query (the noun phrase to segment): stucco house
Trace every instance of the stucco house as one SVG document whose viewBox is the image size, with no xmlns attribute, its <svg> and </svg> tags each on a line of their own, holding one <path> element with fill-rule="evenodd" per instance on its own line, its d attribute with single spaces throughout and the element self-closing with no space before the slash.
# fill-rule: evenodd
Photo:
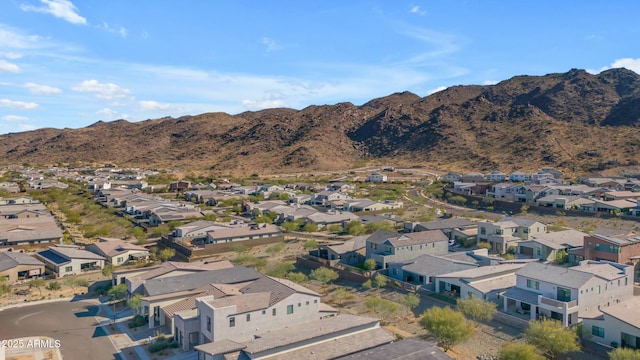
<svg viewBox="0 0 640 360">
<path fill-rule="evenodd" d="M 443 273 L 436 276 L 434 281 L 436 292 L 447 294 L 451 296 L 466 299 L 472 296 L 490 301 L 498 301 L 499 294 L 516 285 L 516 272 L 527 264 L 525 263 L 505 263 L 487 266 L 477 267 L 453 272 Z"/>
<path fill-rule="evenodd" d="M 448 238 L 442 231 L 438 230 L 400 234 L 382 230 L 378 230 L 369 236 L 366 241 L 366 258 L 375 260 L 378 268 L 386 269 L 389 262 L 401 262 L 414 259 L 421 255 L 427 254 L 432 255 L 443 255 L 448 253 Z"/>
<path fill-rule="evenodd" d="M 569 229 L 560 231 L 534 235 L 530 240 L 519 242 L 517 253 L 526 256 L 544 261 L 551 261 L 555 260 L 557 254 L 563 251 L 568 252 L 568 251 L 582 246 L 584 241 L 584 237 L 589 235 L 573 229 Z"/>
<path fill-rule="evenodd" d="M 94 270 L 101 270 L 105 264 L 105 258 L 101 256 L 80 248 L 80 247 L 72 245 L 57 245 L 36 253 L 37 258 L 45 263 L 47 273 L 55 274 L 58 277 L 81 274 L 82 272 Z"/>
<path fill-rule="evenodd" d="M 13 284 L 18 281 L 26 280 L 39 277 L 45 273 L 45 264 L 34 257 L 23 252 L 9 251 L 0 251 L 0 278 L 4 278 L 9 285 Z"/>
<path fill-rule="evenodd" d="M 516 272 L 516 286 L 506 291 L 503 296 L 503 312 L 529 313 L 530 320 L 542 316 L 562 321 L 563 326 L 573 325 L 581 321 L 580 314 L 585 314 L 591 311 L 596 311 L 633 297 L 633 267 L 606 261 L 590 261 L 586 260 L 573 267 L 566 267 L 534 262 L 528 264 Z"/>
<path fill-rule="evenodd" d="M 615 229 L 598 228 L 590 235 L 584 236 L 582 248 L 575 248 L 570 251 L 570 262 L 576 263 L 582 260 L 603 260 L 615 262 L 623 264 L 637 264 L 640 260 L 640 235 L 630 231 Z"/>
<path fill-rule="evenodd" d="M 114 266 L 123 265 L 132 261 L 149 259 L 150 253 L 146 248 L 128 242 L 121 239 L 99 237 L 95 243 L 84 246 L 86 250 L 92 252 L 105 258 L 107 264 Z"/>
<path fill-rule="evenodd" d="M 582 336 L 587 339 L 608 346 L 640 349 L 640 315 L 638 311 L 640 307 L 640 296 L 636 296 L 631 298 L 601 309 L 583 318 Z"/>
<path fill-rule="evenodd" d="M 428 255 L 424 254 L 412 260 L 403 262 L 391 262 L 387 263 L 388 267 L 388 276 L 394 279 L 414 284 L 418 284 L 430 290 L 434 290 L 437 275 L 479 267 L 475 263 L 456 260 L 438 256 Z"/>
<path fill-rule="evenodd" d="M 546 225 L 534 220 L 522 218 L 509 217 L 505 217 L 493 223 L 489 222 L 478 222 L 478 233 L 477 237 L 478 241 L 485 241 L 490 243 L 493 251 L 500 253 L 505 253 L 512 247 L 516 247 L 518 242 L 524 240 L 528 240 L 533 236 L 539 234 L 546 233 L 547 229 Z"/>
</svg>

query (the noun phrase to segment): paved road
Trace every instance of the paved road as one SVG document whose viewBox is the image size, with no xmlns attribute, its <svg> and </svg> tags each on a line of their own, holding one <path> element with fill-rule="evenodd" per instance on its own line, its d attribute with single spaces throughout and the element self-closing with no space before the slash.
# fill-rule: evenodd
<svg viewBox="0 0 640 360">
<path fill-rule="evenodd" d="M 113 359 L 116 351 L 108 337 L 102 329 L 95 327 L 96 321 L 95 316 L 98 310 L 97 301 L 58 302 L 28 306 L 0 311 L 0 339 L 7 339 L 30 336 L 47 336 L 60 341 L 63 360 L 92 360 Z"/>
</svg>

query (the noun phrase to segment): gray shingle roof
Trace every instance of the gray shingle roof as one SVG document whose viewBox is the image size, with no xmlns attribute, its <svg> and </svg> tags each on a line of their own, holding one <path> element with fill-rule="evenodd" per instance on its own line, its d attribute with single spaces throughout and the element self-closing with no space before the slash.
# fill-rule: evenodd
<svg viewBox="0 0 640 360">
<path fill-rule="evenodd" d="M 152 296 L 174 292 L 190 290 L 196 289 L 204 285 L 213 283 L 228 284 L 243 282 L 257 279 L 262 276 L 253 269 L 243 267 L 232 267 L 223 269 L 207 271 L 172 277 L 147 280 L 143 286 L 147 296 Z"/>
</svg>

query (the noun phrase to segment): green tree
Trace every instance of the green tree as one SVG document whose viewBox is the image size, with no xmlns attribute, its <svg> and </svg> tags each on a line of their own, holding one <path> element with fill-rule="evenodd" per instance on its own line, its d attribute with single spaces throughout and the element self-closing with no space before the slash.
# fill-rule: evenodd
<svg viewBox="0 0 640 360">
<path fill-rule="evenodd" d="M 377 264 L 375 260 L 371 258 L 364 261 L 363 268 L 368 271 L 375 270 L 377 266 Z"/>
<path fill-rule="evenodd" d="M 272 219 L 266 215 L 262 215 L 252 220 L 256 223 L 262 223 L 271 224 L 273 223 L 273 219 Z"/>
<path fill-rule="evenodd" d="M 348 298 L 354 296 L 347 289 L 343 287 L 340 287 L 336 289 L 331 293 L 331 299 L 335 302 L 341 304 Z"/>
<path fill-rule="evenodd" d="M 476 323 L 476 327 L 480 321 L 488 321 L 492 320 L 497 310 L 495 304 L 477 297 L 471 297 L 464 299 L 457 299 L 457 310 L 464 314 L 466 317 Z"/>
<path fill-rule="evenodd" d="M 312 222 L 308 222 L 302 227 L 302 231 L 307 232 L 317 232 L 318 230 L 318 225 Z"/>
<path fill-rule="evenodd" d="M 112 287 L 108 290 L 107 294 L 109 298 L 112 302 L 118 302 L 124 300 L 125 297 L 127 292 L 127 288 L 126 284 L 121 284 Z"/>
<path fill-rule="evenodd" d="M 353 220 L 348 223 L 347 224 L 347 231 L 349 235 L 355 235 L 353 236 L 361 235 L 365 234 L 365 229 L 363 225 L 357 220 Z"/>
<path fill-rule="evenodd" d="M 413 293 L 409 293 L 403 297 L 400 301 L 404 306 L 411 310 L 415 309 L 419 304 L 420 302 L 420 297 L 417 295 Z"/>
<path fill-rule="evenodd" d="M 454 195 L 449 198 L 449 201 L 456 204 L 463 206 L 467 202 L 467 198 L 464 197 L 459 195 Z"/>
<path fill-rule="evenodd" d="M 343 232 L 344 231 L 343 226 L 342 226 L 338 224 L 333 224 L 328 227 L 329 232 L 335 234 L 339 234 Z"/>
<path fill-rule="evenodd" d="M 41 287 L 45 286 L 45 281 L 42 279 L 33 279 L 28 282 L 28 285 L 30 289 L 32 288 L 36 288 L 39 290 L 41 297 L 42 295 Z"/>
<path fill-rule="evenodd" d="M 273 256 L 279 253 L 285 248 L 285 244 L 283 242 L 279 242 L 269 246 L 266 250 L 267 254 L 268 254 L 271 256 Z"/>
<path fill-rule="evenodd" d="M 526 215 L 529 209 L 529 206 L 525 204 L 523 204 L 520 208 L 520 212 L 525 215 Z"/>
<path fill-rule="evenodd" d="M 266 271 L 266 275 L 279 278 L 285 278 L 289 272 L 290 272 L 295 269 L 294 265 L 290 263 L 279 263 L 269 267 Z"/>
<path fill-rule="evenodd" d="M 107 277 L 111 277 L 112 271 L 112 266 L 110 265 L 105 265 L 101 271 L 103 276 Z"/>
<path fill-rule="evenodd" d="M 576 332 L 572 329 L 564 328 L 561 322 L 549 319 L 545 319 L 538 321 L 531 321 L 529 327 L 525 333 L 525 340 L 551 359 L 555 359 L 558 355 L 574 351 L 579 351 L 580 349 Z"/>
<path fill-rule="evenodd" d="M 545 360 L 544 356 L 540 355 L 535 347 L 529 344 L 519 343 L 508 343 L 498 350 L 498 360 Z"/>
<path fill-rule="evenodd" d="M 395 302 L 375 296 L 376 297 L 368 297 L 365 301 L 365 307 L 370 311 L 371 311 L 379 317 L 384 320 L 388 319 L 391 315 L 397 312 L 398 308 L 397 304 Z"/>
<path fill-rule="evenodd" d="M 307 250 L 313 250 L 318 248 L 318 242 L 314 239 L 308 239 L 304 244 L 304 249 Z"/>
<path fill-rule="evenodd" d="M 379 273 L 374 277 L 374 281 L 377 288 L 382 288 L 386 286 L 388 282 L 388 281 L 387 277 Z"/>
<path fill-rule="evenodd" d="M 385 221 L 380 221 L 376 222 L 370 223 L 364 226 L 364 230 L 366 234 L 370 234 L 378 230 L 384 230 L 392 232 L 396 231 L 391 224 Z"/>
<path fill-rule="evenodd" d="M 46 289 L 52 291 L 56 291 L 61 289 L 61 286 L 59 282 L 53 281 L 54 282 L 50 282 L 47 286 Z"/>
<path fill-rule="evenodd" d="M 137 294 L 135 295 L 129 299 L 128 304 L 127 302 L 128 307 L 134 310 L 136 315 L 137 315 L 142 305 L 142 296 L 141 294 Z"/>
<path fill-rule="evenodd" d="M 318 281 L 323 284 L 327 284 L 336 280 L 339 278 L 339 274 L 335 271 L 331 269 L 324 267 L 319 267 L 311 272 L 310 278 Z"/>
<path fill-rule="evenodd" d="M 369 279 L 365 281 L 362 285 L 363 288 L 369 290 L 367 289 L 371 289 L 373 287 L 373 283 L 371 279 Z"/>
<path fill-rule="evenodd" d="M 289 194 L 287 193 L 280 193 L 278 196 L 279 200 L 286 201 L 290 200 L 289 199 Z"/>
<path fill-rule="evenodd" d="M 162 262 L 164 262 L 175 256 L 176 252 L 175 253 L 175 249 L 171 248 L 164 248 L 166 249 L 162 249 L 159 254 L 159 257 Z"/>
<path fill-rule="evenodd" d="M 640 360 L 640 351 L 632 349 L 633 348 L 617 348 L 615 349 L 609 353 L 609 359 L 612 360 Z"/>
<path fill-rule="evenodd" d="M 289 221 L 285 221 L 287 222 L 284 222 L 280 225 L 282 229 L 286 232 L 291 232 L 295 231 L 299 229 L 299 225 L 294 222 Z"/>
<path fill-rule="evenodd" d="M 560 250 L 562 251 L 558 251 L 555 256 L 555 262 L 558 264 L 566 264 L 564 263 L 568 262 L 568 254 L 566 250 Z"/>
<path fill-rule="evenodd" d="M 469 322 L 462 313 L 456 311 L 449 307 L 432 307 L 425 312 L 419 321 L 420 325 L 435 336 L 446 353 L 452 346 L 468 339 L 474 334 L 474 325 Z"/>
<path fill-rule="evenodd" d="M 301 283 L 308 280 L 308 276 L 303 273 L 299 272 L 289 272 L 287 276 L 288 279 L 296 283 Z"/>
<path fill-rule="evenodd" d="M 139 242 L 144 241 L 146 242 L 147 238 L 147 234 L 146 234 L 145 230 L 139 227 L 134 227 L 129 230 L 129 234 L 137 239 Z"/>
</svg>

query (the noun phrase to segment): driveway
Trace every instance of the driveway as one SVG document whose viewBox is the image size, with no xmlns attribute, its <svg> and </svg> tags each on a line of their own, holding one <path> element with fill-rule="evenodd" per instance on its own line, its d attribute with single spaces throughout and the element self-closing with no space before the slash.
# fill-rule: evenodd
<svg viewBox="0 0 640 360">
<path fill-rule="evenodd" d="M 47 336 L 60 341 L 63 360 L 91 360 L 114 359 L 117 352 L 103 328 L 95 328 L 96 322 L 95 316 L 98 311 L 98 302 L 94 300 L 81 300 L 71 302 L 65 301 L 26 306 L 0 311 L 0 339 L 8 339 L 31 336 Z"/>
</svg>

